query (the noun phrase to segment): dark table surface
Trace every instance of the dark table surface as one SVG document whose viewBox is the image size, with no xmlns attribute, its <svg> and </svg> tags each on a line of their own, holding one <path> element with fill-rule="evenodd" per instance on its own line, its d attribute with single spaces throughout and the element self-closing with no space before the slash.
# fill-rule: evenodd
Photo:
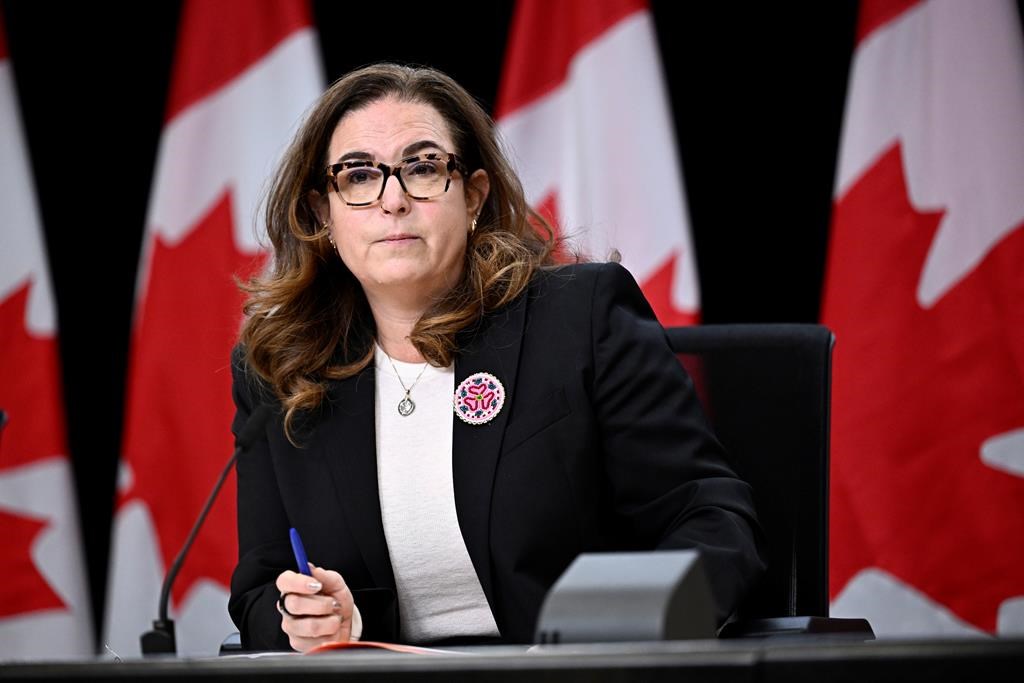
<svg viewBox="0 0 1024 683">
<path fill-rule="evenodd" d="M 862 642 L 830 638 L 779 638 L 767 640 L 723 641 L 692 641 L 538 646 L 531 648 L 493 646 L 461 649 L 443 654 L 414 655 L 375 650 L 349 650 L 309 656 L 289 655 L 195 659 L 160 658 L 119 662 L 104 660 L 36 663 L 7 663 L 0 667 L 0 680 L 12 681 L 152 679 L 162 681 L 235 681 L 242 683 L 291 680 L 310 681 L 530 681 L 729 681 L 1024 681 L 1024 639 L 890 640 Z"/>
</svg>

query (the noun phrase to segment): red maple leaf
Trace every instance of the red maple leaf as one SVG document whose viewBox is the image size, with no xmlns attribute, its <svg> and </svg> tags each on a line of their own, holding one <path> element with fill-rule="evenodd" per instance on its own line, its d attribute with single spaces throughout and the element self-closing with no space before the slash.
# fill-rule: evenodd
<svg viewBox="0 0 1024 683">
<path fill-rule="evenodd" d="M 0 570 L 5 579 L 0 584 L 0 618 L 50 609 L 67 609 L 65 604 L 35 567 L 31 554 L 31 548 L 37 536 L 47 528 L 47 522 L 11 514 L 0 508 Z"/>
<path fill-rule="evenodd" d="M 661 266 L 642 283 L 641 287 L 659 321 L 666 327 L 691 325 L 699 323 L 699 311 L 687 311 L 676 307 L 672 295 L 673 283 L 680 260 L 680 254 L 673 252 L 666 259 Z"/>
<path fill-rule="evenodd" d="M 0 437 L 0 477 L 14 468 L 56 456 L 67 457 L 57 344 L 53 336 L 34 336 L 27 331 L 25 321 L 31 283 L 26 283 L 0 303 L 0 407 L 7 411 L 10 420 Z M 4 579 L 0 584 L 0 617 L 46 609 L 66 608 L 64 603 L 39 572 L 31 555 L 31 543 L 48 525 L 44 521 L 0 509 L 0 574 Z M 67 491 L 38 491 L 36 495 L 66 496 Z"/>
<path fill-rule="evenodd" d="M 234 410 L 230 395 L 231 379 L 229 353 L 238 336 L 243 298 L 233 278 L 246 278 L 258 271 L 266 257 L 241 254 L 234 245 L 230 201 L 227 193 L 177 246 L 169 246 L 158 236 L 153 247 L 147 288 L 136 324 L 131 358 L 124 455 L 132 470 L 132 487 L 121 495 L 120 505 L 137 498 L 146 503 L 159 537 L 158 542 L 165 569 L 177 553 L 233 448 L 230 425 Z M 206 577 L 226 586 L 237 558 L 235 540 L 234 478 L 225 485 L 180 574 L 173 593 L 178 604 L 198 578 Z"/>
<path fill-rule="evenodd" d="M 67 453 L 64 427 L 58 349 L 54 336 L 35 336 L 26 330 L 26 310 L 31 284 L 27 283 L 0 303 L 0 407 L 8 413 L 10 421 L 0 438 L 0 470 Z"/>
<path fill-rule="evenodd" d="M 1024 479 L 987 467 L 978 456 L 985 439 L 1024 426 L 1024 225 L 1016 226 L 973 271 L 928 309 L 921 308 L 915 295 L 923 264 L 942 214 L 916 212 L 909 202 L 899 145 L 890 148 L 836 206 L 823 318 L 836 334 L 833 393 L 831 537 L 831 588 L 834 596 L 859 570 L 874 566 L 889 572 L 982 629 L 994 631 L 999 603 L 1024 591 Z"/>
</svg>

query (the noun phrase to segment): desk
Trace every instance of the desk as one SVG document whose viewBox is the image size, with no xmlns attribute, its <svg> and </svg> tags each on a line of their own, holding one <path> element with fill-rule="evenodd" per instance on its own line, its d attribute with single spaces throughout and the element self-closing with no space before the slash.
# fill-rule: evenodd
<svg viewBox="0 0 1024 683">
<path fill-rule="evenodd" d="M 349 651 L 313 656 L 288 656 L 191 660 L 159 659 L 119 663 L 107 662 L 11 664 L 0 667 L 1 681 L 120 681 L 147 677 L 163 682 L 218 681 L 244 683 L 295 680 L 305 682 L 342 680 L 346 683 L 378 683 L 382 681 L 519 681 L 542 682 L 663 681 L 769 682 L 778 681 L 1018 681 L 1024 678 L 1024 639 L 936 640 L 847 642 L 835 640 L 779 639 L 772 641 L 694 641 L 542 646 L 527 652 L 522 648 L 500 647 L 463 648 L 459 653 L 440 655 L 408 655 L 377 651 Z"/>
</svg>

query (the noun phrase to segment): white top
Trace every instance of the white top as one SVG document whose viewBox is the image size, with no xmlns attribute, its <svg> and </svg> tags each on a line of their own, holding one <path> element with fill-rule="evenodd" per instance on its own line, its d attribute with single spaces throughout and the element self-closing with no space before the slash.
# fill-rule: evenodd
<svg viewBox="0 0 1024 683">
<path fill-rule="evenodd" d="M 499 636 L 499 631 L 471 561 L 458 522 L 455 505 L 452 466 L 454 367 L 439 369 L 429 365 L 394 361 L 394 367 L 378 345 L 375 353 L 376 379 L 375 413 L 378 481 L 383 526 L 396 583 L 403 641 L 424 642 L 455 636 Z M 397 369 L 416 406 L 411 414 L 403 418 L 396 407 L 406 394 L 395 375 Z"/>
</svg>

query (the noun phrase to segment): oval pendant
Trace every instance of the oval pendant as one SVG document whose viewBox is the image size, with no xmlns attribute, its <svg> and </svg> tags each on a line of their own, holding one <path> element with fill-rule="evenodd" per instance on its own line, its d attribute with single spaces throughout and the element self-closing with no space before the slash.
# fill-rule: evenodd
<svg viewBox="0 0 1024 683">
<path fill-rule="evenodd" d="M 407 396 L 399 402 L 397 407 L 399 414 L 404 417 L 409 416 L 415 409 L 415 403 Z"/>
</svg>

